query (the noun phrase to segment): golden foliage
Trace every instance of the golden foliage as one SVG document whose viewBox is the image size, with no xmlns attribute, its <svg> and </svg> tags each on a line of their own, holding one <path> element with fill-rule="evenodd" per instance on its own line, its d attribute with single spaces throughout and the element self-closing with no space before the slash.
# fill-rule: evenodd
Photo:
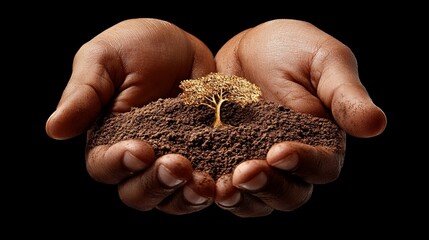
<svg viewBox="0 0 429 240">
<path fill-rule="evenodd" d="M 222 103 L 226 101 L 230 101 L 238 103 L 243 107 L 250 103 L 259 101 L 261 99 L 262 93 L 258 86 L 248 81 L 247 79 L 233 75 L 227 75 L 217 72 L 215 73 L 211 73 L 203 77 L 195 79 L 190 79 L 184 80 L 180 83 L 180 87 L 183 91 L 180 95 L 183 102 L 190 105 L 205 105 L 215 110 L 216 116 L 214 127 L 218 127 L 222 125 L 222 122 L 220 118 L 220 111 Z"/>
</svg>

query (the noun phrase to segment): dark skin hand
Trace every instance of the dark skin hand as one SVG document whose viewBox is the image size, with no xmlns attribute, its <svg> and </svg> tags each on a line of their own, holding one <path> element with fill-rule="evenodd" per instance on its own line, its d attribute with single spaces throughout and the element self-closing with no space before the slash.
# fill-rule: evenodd
<svg viewBox="0 0 429 240">
<path fill-rule="evenodd" d="M 358 76 L 356 59 L 348 47 L 309 23 L 301 21 L 282 19 L 266 22 L 238 34 L 227 42 L 214 57 L 206 45 L 192 35 L 172 24 L 158 19 L 131 19 L 119 23 L 106 30 L 82 46 L 76 54 L 73 64 L 73 72 L 56 109 L 46 123 L 46 132 L 52 139 L 69 139 L 86 132 L 105 108 L 116 113 L 129 111 L 131 107 L 140 107 L 159 98 L 174 97 L 179 93 L 178 85 L 181 80 L 200 77 L 215 71 L 244 77 L 260 86 L 265 99 L 283 104 L 296 110 L 335 120 L 345 133 L 356 137 L 367 138 L 379 135 L 384 131 L 387 121 L 384 112 L 373 103 Z M 186 214 L 201 210 L 214 203 L 238 216 L 245 217 L 266 216 L 274 210 L 291 211 L 303 205 L 311 196 L 313 184 L 325 184 L 333 181 L 340 175 L 344 155 L 325 148 L 311 146 L 295 142 L 284 142 L 276 144 L 270 149 L 265 160 L 253 159 L 241 163 L 231 175 L 225 175 L 216 182 L 205 173 L 193 170 L 189 160 L 179 154 L 169 154 L 156 158 L 152 147 L 146 141 L 128 140 L 109 146 L 98 146 L 85 152 L 88 172 L 95 180 L 110 184 L 117 184 L 119 194 L 124 204 L 141 211 L 147 211 L 155 208 L 170 214 Z"/>
</svg>

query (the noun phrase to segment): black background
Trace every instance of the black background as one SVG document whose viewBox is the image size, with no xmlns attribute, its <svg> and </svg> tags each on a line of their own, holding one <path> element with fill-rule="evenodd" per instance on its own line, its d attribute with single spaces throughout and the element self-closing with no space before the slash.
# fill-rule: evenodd
<svg viewBox="0 0 429 240">
<path fill-rule="evenodd" d="M 36 234 L 53 234 L 53 228 L 63 234 L 79 234 L 92 229 L 96 234 L 121 232 L 139 234 L 142 238 L 153 232 L 160 235 L 174 233 L 187 236 L 195 225 L 207 235 L 227 236 L 222 227 L 244 234 L 267 233 L 273 232 L 282 234 L 308 236 L 315 233 L 321 236 L 337 236 L 343 230 L 347 230 L 347 235 L 396 234 L 414 234 L 421 227 L 410 214 L 424 215 L 423 209 L 414 208 L 422 198 L 416 185 L 421 181 L 423 175 L 418 175 L 411 180 L 405 174 L 416 171 L 416 159 L 409 147 L 410 140 L 409 128 L 416 128 L 417 123 L 405 129 L 406 114 L 422 112 L 407 107 L 412 103 L 421 102 L 422 95 L 410 94 L 409 86 L 421 85 L 411 74 L 418 64 L 410 66 L 419 43 L 421 28 L 416 26 L 420 19 L 403 17 L 406 12 L 416 18 L 411 10 L 402 6 L 388 6 L 377 8 L 373 6 L 332 7 L 322 8 L 318 6 L 281 6 L 260 3 L 248 6 L 240 5 L 236 8 L 209 2 L 205 5 L 181 6 L 167 3 L 150 7 L 142 3 L 133 5 L 117 3 L 106 10 L 101 4 L 89 9 L 87 5 L 65 4 L 61 6 L 26 5 L 27 12 L 34 8 L 42 10 L 30 13 L 20 10 L 9 19 L 4 20 L 5 26 L 3 39 L 7 65 L 3 71 L 9 74 L 4 92 L 5 104 L 3 121 L 9 124 L 5 132 L 10 133 L 10 147 L 6 144 L 4 159 L 12 165 L 5 164 L 4 171 L 7 204 L 2 205 L 11 213 L 8 222 Z M 308 21 L 340 40 L 353 50 L 358 60 L 361 79 L 375 103 L 384 110 L 388 118 L 387 130 L 380 136 L 368 139 L 360 139 L 348 136 L 347 150 L 344 168 L 339 179 L 333 183 L 316 186 L 312 197 L 306 205 L 293 212 L 275 212 L 267 217 L 243 219 L 221 210 L 214 206 L 197 213 L 181 216 L 171 216 L 158 211 L 141 212 L 128 208 L 119 200 L 115 186 L 95 182 L 87 174 L 84 161 L 84 136 L 59 142 L 48 138 L 44 129 L 46 120 L 54 110 L 71 73 L 71 66 L 74 55 L 80 46 L 105 29 L 126 18 L 153 17 L 170 21 L 199 38 L 209 46 L 214 53 L 230 38 L 240 31 L 268 20 L 279 18 L 290 18 Z M 182 227 L 181 231 L 168 232 L 178 226 Z"/>
</svg>

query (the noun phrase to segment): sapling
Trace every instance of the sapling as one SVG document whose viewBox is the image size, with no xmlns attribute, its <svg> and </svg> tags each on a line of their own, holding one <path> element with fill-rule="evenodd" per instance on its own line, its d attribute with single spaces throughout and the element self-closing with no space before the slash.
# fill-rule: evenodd
<svg viewBox="0 0 429 240">
<path fill-rule="evenodd" d="M 229 101 L 237 103 L 243 107 L 250 103 L 259 101 L 262 96 L 262 92 L 258 86 L 248 81 L 247 79 L 233 75 L 227 75 L 217 72 L 213 72 L 205 76 L 195 79 L 188 79 L 181 81 L 179 86 L 183 91 L 180 95 L 183 102 L 190 105 L 204 105 L 214 110 L 215 112 L 215 120 L 213 126 L 215 129 L 224 125 L 221 118 L 221 106 L 225 101 Z"/>
</svg>

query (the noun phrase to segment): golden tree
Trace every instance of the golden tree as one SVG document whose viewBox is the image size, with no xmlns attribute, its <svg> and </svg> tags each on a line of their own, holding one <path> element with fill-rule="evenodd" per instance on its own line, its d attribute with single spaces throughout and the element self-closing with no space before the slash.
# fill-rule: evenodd
<svg viewBox="0 0 429 240">
<path fill-rule="evenodd" d="M 194 105 L 204 105 L 214 110 L 215 112 L 215 121 L 213 126 L 216 128 L 223 125 L 221 118 L 221 107 L 223 102 L 228 101 L 236 102 L 243 107 L 250 103 L 259 101 L 261 99 L 262 93 L 259 87 L 244 78 L 232 75 L 226 75 L 218 72 L 214 73 L 213 72 L 205 76 L 195 79 L 189 79 L 181 81 L 180 86 L 183 91 L 180 96 L 185 104 Z"/>
</svg>

